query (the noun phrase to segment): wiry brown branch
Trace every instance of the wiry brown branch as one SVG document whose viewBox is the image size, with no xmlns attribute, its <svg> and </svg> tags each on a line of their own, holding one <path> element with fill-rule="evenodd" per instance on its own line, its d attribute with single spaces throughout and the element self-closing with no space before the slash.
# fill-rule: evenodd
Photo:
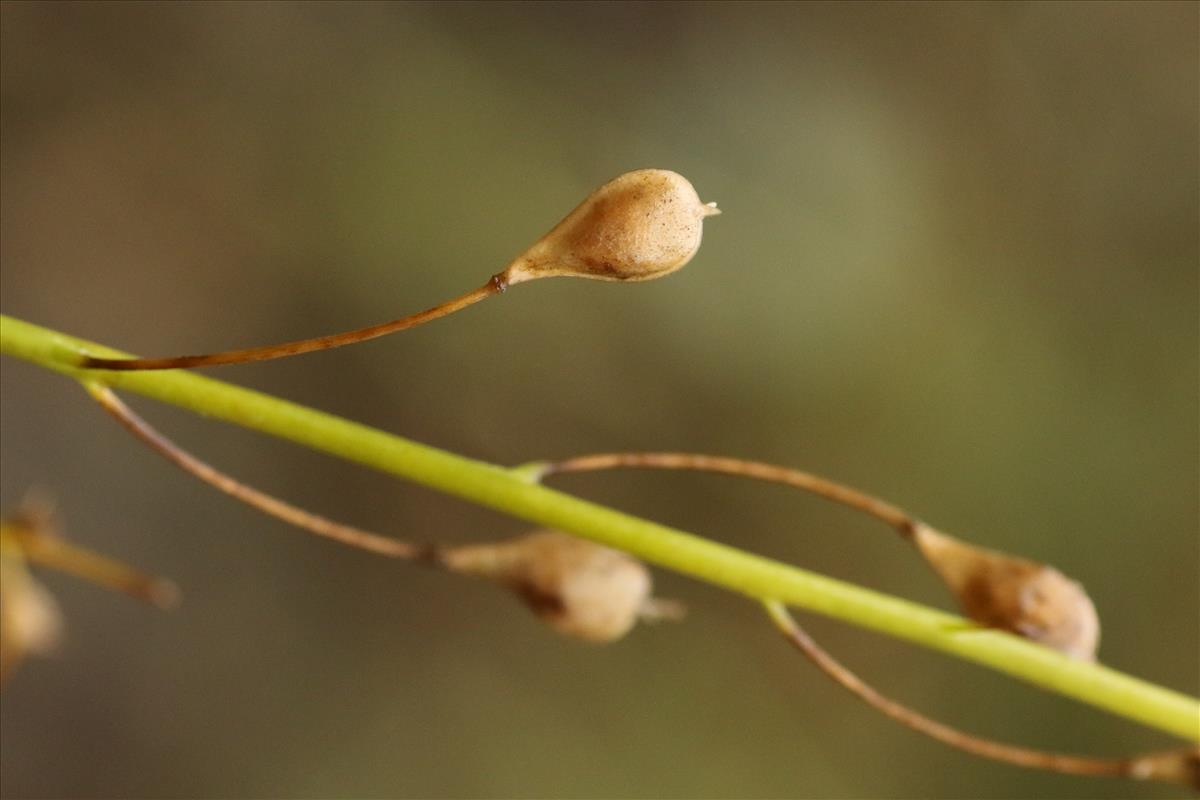
<svg viewBox="0 0 1200 800">
<path fill-rule="evenodd" d="M 859 510 L 892 526 L 905 538 L 910 538 L 920 522 L 901 508 L 861 491 L 814 474 L 767 463 L 727 457 L 687 453 L 655 452 L 630 452 L 587 455 L 538 465 L 536 472 L 542 475 L 603 470 L 618 468 L 644 468 L 701 471 L 743 477 L 786 485 L 809 492 L 834 502 Z"/>
<path fill-rule="evenodd" d="M 1112 759 L 1060 754 L 1011 745 L 973 735 L 932 719 L 884 695 L 862 680 L 817 644 L 780 603 L 770 601 L 766 606 L 771 619 L 784 636 L 822 672 L 876 710 L 916 732 L 973 755 L 1022 767 L 1076 775 L 1119 777 L 1175 783 L 1200 789 L 1200 747 Z"/>
<path fill-rule="evenodd" d="M 337 522 L 297 507 L 253 488 L 218 470 L 184 450 L 151 426 L 124 403 L 108 387 L 89 385 L 88 390 L 92 397 L 129 432 L 183 470 L 223 492 L 265 513 L 309 532 L 361 549 L 393 558 L 412 559 L 428 557 L 430 551 L 427 547 L 394 539 Z"/>
<path fill-rule="evenodd" d="M 200 355 L 157 358 L 141 358 L 119 359 L 83 356 L 79 364 L 81 368 L 121 371 L 157 370 L 214 366 L 269 360 L 339 347 L 380 337 L 417 326 L 451 314 L 504 290 L 505 286 L 498 276 L 494 276 L 488 283 L 463 295 L 423 311 L 390 321 L 345 332 L 279 344 Z"/>
</svg>

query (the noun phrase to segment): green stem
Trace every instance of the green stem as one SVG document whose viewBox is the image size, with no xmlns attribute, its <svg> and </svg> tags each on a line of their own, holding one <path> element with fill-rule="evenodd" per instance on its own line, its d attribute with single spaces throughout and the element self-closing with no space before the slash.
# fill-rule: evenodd
<svg viewBox="0 0 1200 800">
<path fill-rule="evenodd" d="M 527 471 L 510 470 L 450 453 L 286 401 L 187 372 L 108 372 L 80 370 L 77 365 L 83 355 L 128 358 L 127 354 L 0 315 L 0 351 L 82 380 L 99 382 L 266 433 L 388 473 L 543 526 L 560 529 L 630 553 L 652 563 L 760 600 L 776 600 L 919 644 L 990 667 L 1033 684 L 1185 738 L 1200 741 L 1200 701 L 1099 665 L 1072 660 L 1051 650 L 1003 632 L 980 628 L 959 617 L 796 568 L 565 494 L 532 482 Z"/>
</svg>

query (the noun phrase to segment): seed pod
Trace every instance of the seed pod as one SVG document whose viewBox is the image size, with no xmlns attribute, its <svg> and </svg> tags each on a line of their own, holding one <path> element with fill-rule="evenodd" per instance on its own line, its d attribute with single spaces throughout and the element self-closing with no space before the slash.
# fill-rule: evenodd
<svg viewBox="0 0 1200 800">
<path fill-rule="evenodd" d="M 19 556 L 5 555 L 0 561 L 0 665 L 4 665 L 0 672 L 6 673 L 28 654 L 45 655 L 53 652 L 61 641 L 63 628 L 62 615 L 57 602 L 47 589 L 26 570 Z"/>
<path fill-rule="evenodd" d="M 1093 604 L 1081 585 L 1050 566 L 971 545 L 920 524 L 913 533 L 913 541 L 928 562 L 957 597 L 965 614 L 980 624 L 1010 631 L 1081 660 L 1094 661 L 1100 633 L 1099 620 Z"/>
<path fill-rule="evenodd" d="M 657 169 L 644 169 L 626 173 L 608 182 L 595 191 L 548 233 L 509 265 L 502 275 L 508 285 L 538 278 L 564 275 L 614 281 L 641 281 L 660 277 L 681 268 L 694 256 L 701 243 L 703 218 L 720 213 L 715 203 L 702 203 L 690 182 L 675 172 Z"/>
<path fill-rule="evenodd" d="M 1131 777 L 1141 780 L 1154 780 L 1178 783 L 1200 791 L 1200 747 L 1191 746 L 1183 749 L 1147 755 L 1134 759 L 1130 772 Z"/>
<path fill-rule="evenodd" d="M 650 598 L 652 578 L 645 565 L 624 553 L 560 532 L 547 530 L 536 532 L 504 542 L 450 548 L 438 554 L 438 561 L 452 571 L 491 579 L 515 592 L 535 614 L 560 633 L 592 642 L 611 642 L 623 637 L 634 626 L 645 610 L 661 612 L 663 606 Z"/>
</svg>

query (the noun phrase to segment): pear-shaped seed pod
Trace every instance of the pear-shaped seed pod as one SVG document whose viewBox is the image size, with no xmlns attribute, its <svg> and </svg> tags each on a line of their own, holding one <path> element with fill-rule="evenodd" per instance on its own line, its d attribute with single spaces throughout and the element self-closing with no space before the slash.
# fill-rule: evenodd
<svg viewBox="0 0 1200 800">
<path fill-rule="evenodd" d="M 1100 633 L 1099 620 L 1093 604 L 1081 585 L 1050 566 L 971 545 L 922 525 L 914 530 L 913 541 L 925 558 L 957 597 L 965 615 L 984 625 L 1004 629 L 1043 644 L 1080 660 L 1094 661 Z"/>
<path fill-rule="evenodd" d="M 696 254 L 701 242 L 703 218 L 720 213 L 715 203 L 703 204 L 691 183 L 681 175 L 668 170 L 642 169 L 623 174 L 598 188 L 554 228 L 508 266 L 502 276 L 509 285 L 537 278 L 565 275 L 615 281 L 640 281 L 661 277 L 685 265 Z"/>
<path fill-rule="evenodd" d="M 556 531 L 539 531 L 509 541 L 451 548 L 441 553 L 438 560 L 452 571 L 489 578 L 513 590 L 534 613 L 560 633 L 593 642 L 610 642 L 623 637 L 636 623 L 649 602 L 652 582 L 649 570 L 639 561 L 621 552 Z"/>
</svg>

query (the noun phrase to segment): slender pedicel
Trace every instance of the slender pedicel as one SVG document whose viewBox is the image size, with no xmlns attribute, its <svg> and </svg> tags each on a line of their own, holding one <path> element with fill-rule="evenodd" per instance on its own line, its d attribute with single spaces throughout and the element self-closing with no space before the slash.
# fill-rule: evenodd
<svg viewBox="0 0 1200 800">
<path fill-rule="evenodd" d="M 691 184 L 683 177 L 668 170 L 646 169 L 626 173 L 600 187 L 555 227 L 481 287 L 419 313 L 351 331 L 287 343 L 201 355 L 160 358 L 113 359 L 84 356 L 79 363 L 82 368 L 113 370 L 155 370 L 212 366 L 274 359 L 357 343 L 420 325 L 453 313 L 507 289 L 511 285 L 544 277 L 571 276 L 613 281 L 641 281 L 661 277 L 685 265 L 700 247 L 703 218 L 720 213 L 714 203 L 703 204 Z"/>
<path fill-rule="evenodd" d="M 1011 745 L 972 735 L 934 720 L 882 694 L 863 681 L 818 645 L 794 619 L 781 603 L 769 600 L 765 605 L 770 618 L 783 635 L 826 675 L 881 713 L 921 734 L 973 755 L 1022 767 L 1067 774 L 1116 777 L 1167 782 L 1200 788 L 1200 748 L 1195 747 L 1114 759 L 1060 754 Z"/>
<path fill-rule="evenodd" d="M 107 387 L 88 383 L 87 391 L 104 409 L 132 434 L 175 465 L 204 482 L 262 512 L 307 531 L 357 548 L 393 558 L 414 559 L 426 554 L 430 548 L 383 536 L 340 523 L 312 513 L 257 490 L 218 470 L 184 450 L 154 428 L 131 409 Z"/>
<path fill-rule="evenodd" d="M 858 510 L 889 524 L 914 546 L 954 594 L 966 616 L 985 626 L 1004 629 L 1082 660 L 1094 661 L 1101 627 L 1093 604 L 1081 585 L 1046 564 L 971 545 L 934 529 L 900 508 L 861 491 L 806 472 L 760 462 L 690 453 L 612 453 L 581 456 L 562 461 L 529 464 L 522 471 L 534 478 L 560 473 L 626 468 L 645 468 L 702 471 L 750 478 L 792 486 Z"/>
<path fill-rule="evenodd" d="M 218 470 L 185 451 L 142 419 L 108 388 L 89 383 L 86 387 L 91 396 L 130 433 L 186 472 L 258 510 L 301 529 L 338 542 L 384 556 L 421 562 L 450 572 L 489 579 L 514 593 L 535 615 L 560 634 L 601 644 L 622 638 L 638 622 L 681 618 L 683 611 L 681 604 L 651 596 L 652 574 L 643 563 L 625 553 L 557 531 L 536 531 L 504 541 L 454 546 L 422 545 L 397 540 L 330 520 L 259 491 Z"/>
<path fill-rule="evenodd" d="M 145 573 L 127 564 L 72 543 L 60 535 L 57 517 L 51 505 L 40 503 L 27 505 L 14 517 L 0 524 L 0 544 L 6 552 L 15 552 L 23 561 L 57 570 L 111 590 L 118 591 L 162 608 L 170 608 L 178 602 L 178 589 L 172 581 Z"/>
<path fill-rule="evenodd" d="M 4 685 L 21 663 L 30 655 L 48 655 L 60 645 L 64 629 L 63 614 L 54 596 L 34 575 L 30 567 L 37 565 L 67 573 L 107 589 L 119 591 L 162 608 L 175 606 L 179 592 L 171 581 L 144 573 L 126 564 L 69 543 L 61 537 L 59 520 L 53 504 L 43 493 L 31 492 L 13 516 L 0 521 L 0 686 Z"/>
<path fill-rule="evenodd" d="M 627 452 L 584 455 L 563 460 L 529 465 L 530 472 L 540 477 L 562 473 L 596 471 L 623 468 L 701 471 L 748 478 L 791 486 L 863 512 L 893 526 L 904 538 L 911 538 L 912 532 L 919 524 L 914 517 L 902 509 L 859 490 L 810 473 L 771 464 L 729 457 L 673 452 Z"/>
<path fill-rule="evenodd" d="M 503 291 L 505 287 L 497 274 L 486 284 L 466 294 L 421 312 L 383 323 L 346 332 L 280 344 L 200 355 L 157 358 L 114 359 L 83 356 L 80 363 L 81 368 L 125 371 L 191 368 L 263 361 L 334 348 L 372 339 L 417 326 L 448 315 Z"/>
</svg>

